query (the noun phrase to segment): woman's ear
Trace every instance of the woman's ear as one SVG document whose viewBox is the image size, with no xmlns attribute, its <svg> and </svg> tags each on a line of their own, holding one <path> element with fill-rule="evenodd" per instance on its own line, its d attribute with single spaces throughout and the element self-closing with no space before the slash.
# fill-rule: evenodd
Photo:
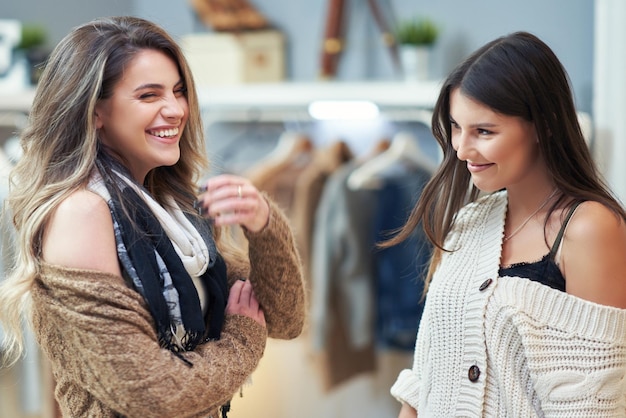
<svg viewBox="0 0 626 418">
<path fill-rule="evenodd" d="M 101 129 L 103 125 L 103 121 L 100 115 L 100 112 L 98 106 L 96 106 L 95 112 L 94 112 L 96 128 L 99 129 Z"/>
</svg>

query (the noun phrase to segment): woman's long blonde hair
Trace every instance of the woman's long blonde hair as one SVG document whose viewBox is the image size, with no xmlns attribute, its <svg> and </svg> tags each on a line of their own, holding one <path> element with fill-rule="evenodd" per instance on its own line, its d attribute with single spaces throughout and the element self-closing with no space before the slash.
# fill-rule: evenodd
<svg viewBox="0 0 626 418">
<path fill-rule="evenodd" d="M 165 196 L 172 195 L 184 211 L 194 213 L 193 202 L 198 180 L 208 167 L 204 138 L 196 90 L 190 69 L 179 46 L 163 29 L 151 22 L 136 17 L 112 17 L 95 20 L 75 28 L 55 47 L 40 78 L 27 125 L 20 137 L 23 154 L 11 174 L 8 209 L 2 216 L 11 216 L 16 233 L 15 260 L 7 279 L 0 286 L 0 319 L 6 335 L 4 343 L 4 362 L 7 366 L 15 362 L 23 352 L 22 318 L 28 318 L 29 291 L 39 272 L 42 236 L 46 223 L 57 206 L 72 192 L 85 186 L 94 168 L 100 147 L 96 130 L 94 115 L 98 100 L 110 97 L 125 68 L 138 52 L 147 49 L 161 51 L 176 62 L 185 86 L 189 109 L 189 118 L 180 142 L 180 160 L 172 166 L 155 168 L 147 176 L 144 185 L 157 201 L 163 204 Z M 220 249 L 225 257 L 237 250 L 222 241 Z"/>
</svg>

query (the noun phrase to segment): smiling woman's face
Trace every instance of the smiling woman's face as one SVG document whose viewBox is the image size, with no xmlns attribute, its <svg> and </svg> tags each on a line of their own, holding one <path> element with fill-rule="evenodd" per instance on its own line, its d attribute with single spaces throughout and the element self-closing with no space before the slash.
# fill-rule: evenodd
<svg viewBox="0 0 626 418">
<path fill-rule="evenodd" d="M 180 157 L 179 142 L 189 115 L 185 86 L 175 62 L 162 52 L 147 49 L 139 52 L 125 69 L 123 76 L 115 86 L 112 96 L 99 102 L 96 108 L 96 122 L 100 139 L 127 167 L 138 182 L 142 183 L 147 173 L 156 167 L 174 165 Z"/>
<path fill-rule="evenodd" d="M 457 154 L 457 158 L 467 162 L 467 167 L 477 188 L 487 193 L 520 184 L 537 173 L 537 168 L 544 172 L 545 164 L 540 155 L 536 132 L 533 124 L 518 117 L 503 115 L 495 112 L 488 107 L 462 94 L 458 88 L 450 93 L 451 143 Z"/>
</svg>

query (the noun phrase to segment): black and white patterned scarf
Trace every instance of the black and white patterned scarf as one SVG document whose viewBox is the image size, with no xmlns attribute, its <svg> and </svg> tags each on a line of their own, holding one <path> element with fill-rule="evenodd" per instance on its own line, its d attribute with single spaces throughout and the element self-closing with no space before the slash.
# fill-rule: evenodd
<svg viewBox="0 0 626 418">
<path fill-rule="evenodd" d="M 107 201 L 113 220 L 118 256 L 126 279 L 144 298 L 156 323 L 159 344 L 173 352 L 187 364 L 193 366 L 181 353 L 192 350 L 200 343 L 220 338 L 228 292 L 226 265 L 216 249 L 209 225 L 201 219 L 185 215 L 172 197 L 165 207 L 156 202 L 144 188 L 133 181 L 125 168 L 101 153 L 97 163 L 97 170 L 93 173 L 88 187 Z M 126 211 L 122 209 L 122 200 Z"/>
</svg>

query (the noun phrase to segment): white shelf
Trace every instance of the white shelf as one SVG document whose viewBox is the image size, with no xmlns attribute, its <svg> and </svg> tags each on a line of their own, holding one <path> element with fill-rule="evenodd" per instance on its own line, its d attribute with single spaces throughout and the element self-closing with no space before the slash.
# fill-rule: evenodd
<svg viewBox="0 0 626 418">
<path fill-rule="evenodd" d="M 440 81 L 417 82 L 329 82 L 295 82 L 234 85 L 230 86 L 208 87 L 199 89 L 199 99 L 202 107 L 215 109 L 272 107 L 279 108 L 301 108 L 316 100 L 367 100 L 375 102 L 379 107 L 395 107 L 432 109 L 438 97 L 440 86 Z"/>
</svg>

